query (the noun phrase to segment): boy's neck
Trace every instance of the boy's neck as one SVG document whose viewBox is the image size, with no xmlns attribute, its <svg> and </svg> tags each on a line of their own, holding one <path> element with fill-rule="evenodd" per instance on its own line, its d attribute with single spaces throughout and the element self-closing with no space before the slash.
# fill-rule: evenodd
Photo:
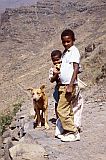
<svg viewBox="0 0 106 160">
<path fill-rule="evenodd" d="M 63 53 L 67 52 L 69 50 L 71 50 L 69 49 L 75 45 L 73 43 L 73 45 L 69 47 L 69 48 L 64 50 Z"/>
</svg>

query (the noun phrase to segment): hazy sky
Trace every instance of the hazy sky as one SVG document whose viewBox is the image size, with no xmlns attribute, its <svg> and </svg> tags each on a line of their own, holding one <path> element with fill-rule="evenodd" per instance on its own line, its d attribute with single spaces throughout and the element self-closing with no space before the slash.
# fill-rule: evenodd
<svg viewBox="0 0 106 160">
<path fill-rule="evenodd" d="M 21 6 L 34 4 L 36 1 L 39 1 L 37 0 L 0 0 L 0 12 L 2 12 L 6 9 L 4 8 L 11 8 L 20 7 Z"/>
</svg>

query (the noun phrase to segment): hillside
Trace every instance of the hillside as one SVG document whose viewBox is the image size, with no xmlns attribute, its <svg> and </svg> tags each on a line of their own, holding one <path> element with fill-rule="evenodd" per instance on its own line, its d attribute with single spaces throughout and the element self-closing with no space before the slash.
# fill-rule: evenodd
<svg viewBox="0 0 106 160">
<path fill-rule="evenodd" d="M 106 130 L 106 44 L 105 46 L 106 38 L 106 4 L 105 0 L 51 0 L 39 0 L 35 5 L 11 9 L 6 9 L 4 13 L 1 15 L 0 28 L 0 117 L 4 113 L 11 110 L 16 113 L 18 108 L 19 109 L 10 126 L 6 130 L 0 138 L 0 160 L 8 160 L 12 159 L 15 160 L 30 159 L 45 160 L 43 159 L 58 160 L 106 160 L 106 144 L 105 140 Z M 60 37 L 61 33 L 65 28 L 69 28 L 75 31 L 76 39 L 75 44 L 81 52 L 81 63 L 83 72 L 79 76 L 87 85 L 86 89 L 82 92 L 84 99 L 84 107 L 82 117 L 82 124 L 81 141 L 69 143 L 62 142 L 54 137 L 55 127 L 54 103 L 52 95 L 54 84 L 51 84 L 48 79 L 48 72 L 52 63 L 50 58 L 50 54 L 53 49 L 58 49 L 63 50 Z M 42 84 L 46 84 L 46 91 L 49 97 L 49 105 L 48 109 L 49 113 L 49 121 L 50 129 L 45 131 L 43 127 L 34 129 L 33 125 L 32 110 L 32 106 L 31 95 L 26 89 L 30 87 L 36 87 Z M 4 116 L 2 120 L 0 118 L 0 133 L 3 131 L 5 122 L 9 123 L 11 119 L 11 113 L 8 117 Z M 23 104 L 19 110 L 20 103 Z M 13 107 L 16 107 L 14 111 Z"/>
<path fill-rule="evenodd" d="M 0 30 L 0 91 L 1 89 L 0 96 L 1 97 L 0 104 L 0 112 L 4 111 L 6 108 L 11 107 L 14 103 L 18 103 L 26 100 L 30 98 L 26 90 L 29 87 L 38 86 L 41 84 L 46 84 L 47 88 L 48 95 L 51 96 L 52 92 L 53 85 L 51 85 L 48 79 L 48 70 L 51 65 L 50 54 L 53 49 L 59 49 L 64 50 L 61 44 L 60 35 L 64 28 L 69 28 L 73 29 L 76 35 L 76 45 L 79 49 L 82 56 L 81 62 L 83 70 L 81 77 L 88 85 L 88 89 L 94 86 L 94 84 L 100 85 L 101 83 L 105 88 L 106 68 L 106 44 L 105 46 L 106 38 L 106 2 L 103 0 L 92 0 L 88 1 L 76 0 L 73 1 L 69 0 L 64 1 L 56 0 L 51 1 L 49 0 L 43 0 L 36 3 L 37 4 L 32 6 L 26 7 L 22 7 L 14 9 L 8 9 L 3 13 L 1 17 Z"/>
</svg>

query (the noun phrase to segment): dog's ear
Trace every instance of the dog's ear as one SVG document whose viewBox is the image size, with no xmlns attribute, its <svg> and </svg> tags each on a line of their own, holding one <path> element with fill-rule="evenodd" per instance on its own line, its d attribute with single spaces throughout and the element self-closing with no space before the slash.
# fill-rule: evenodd
<svg viewBox="0 0 106 160">
<path fill-rule="evenodd" d="M 42 91 L 43 93 L 45 90 L 45 85 L 42 85 L 40 88 Z"/>
<path fill-rule="evenodd" d="M 27 90 L 32 92 L 33 88 L 28 88 Z"/>
</svg>

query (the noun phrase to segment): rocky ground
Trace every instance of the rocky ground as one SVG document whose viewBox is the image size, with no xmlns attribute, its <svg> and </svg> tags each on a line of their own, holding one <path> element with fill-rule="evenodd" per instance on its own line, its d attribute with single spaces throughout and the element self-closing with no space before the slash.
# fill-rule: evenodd
<svg viewBox="0 0 106 160">
<path fill-rule="evenodd" d="M 62 142 L 54 136 L 55 130 L 55 123 L 54 106 L 54 102 L 52 98 L 49 99 L 49 122 L 50 128 L 49 130 L 45 130 L 43 126 L 40 128 L 33 128 L 33 119 L 32 117 L 33 113 L 31 108 L 32 104 L 31 100 L 23 104 L 20 111 L 17 114 L 15 119 L 10 126 L 7 131 L 3 134 L 2 138 L 3 142 L 0 152 L 1 160 L 3 159 L 8 160 L 12 159 L 10 158 L 11 156 L 13 160 L 20 160 L 24 159 L 35 160 L 42 160 L 46 159 L 55 160 L 70 160 L 68 159 L 75 160 L 105 160 L 106 156 L 106 143 L 105 139 L 106 131 L 106 115 L 105 117 L 106 109 L 106 103 L 105 99 L 106 95 L 106 90 L 99 83 L 99 86 L 95 86 L 93 89 L 89 89 L 85 91 L 82 92 L 84 99 L 84 107 L 82 117 L 82 125 L 81 140 L 76 142 Z M 101 93 L 102 90 L 102 95 Z"/>
</svg>

